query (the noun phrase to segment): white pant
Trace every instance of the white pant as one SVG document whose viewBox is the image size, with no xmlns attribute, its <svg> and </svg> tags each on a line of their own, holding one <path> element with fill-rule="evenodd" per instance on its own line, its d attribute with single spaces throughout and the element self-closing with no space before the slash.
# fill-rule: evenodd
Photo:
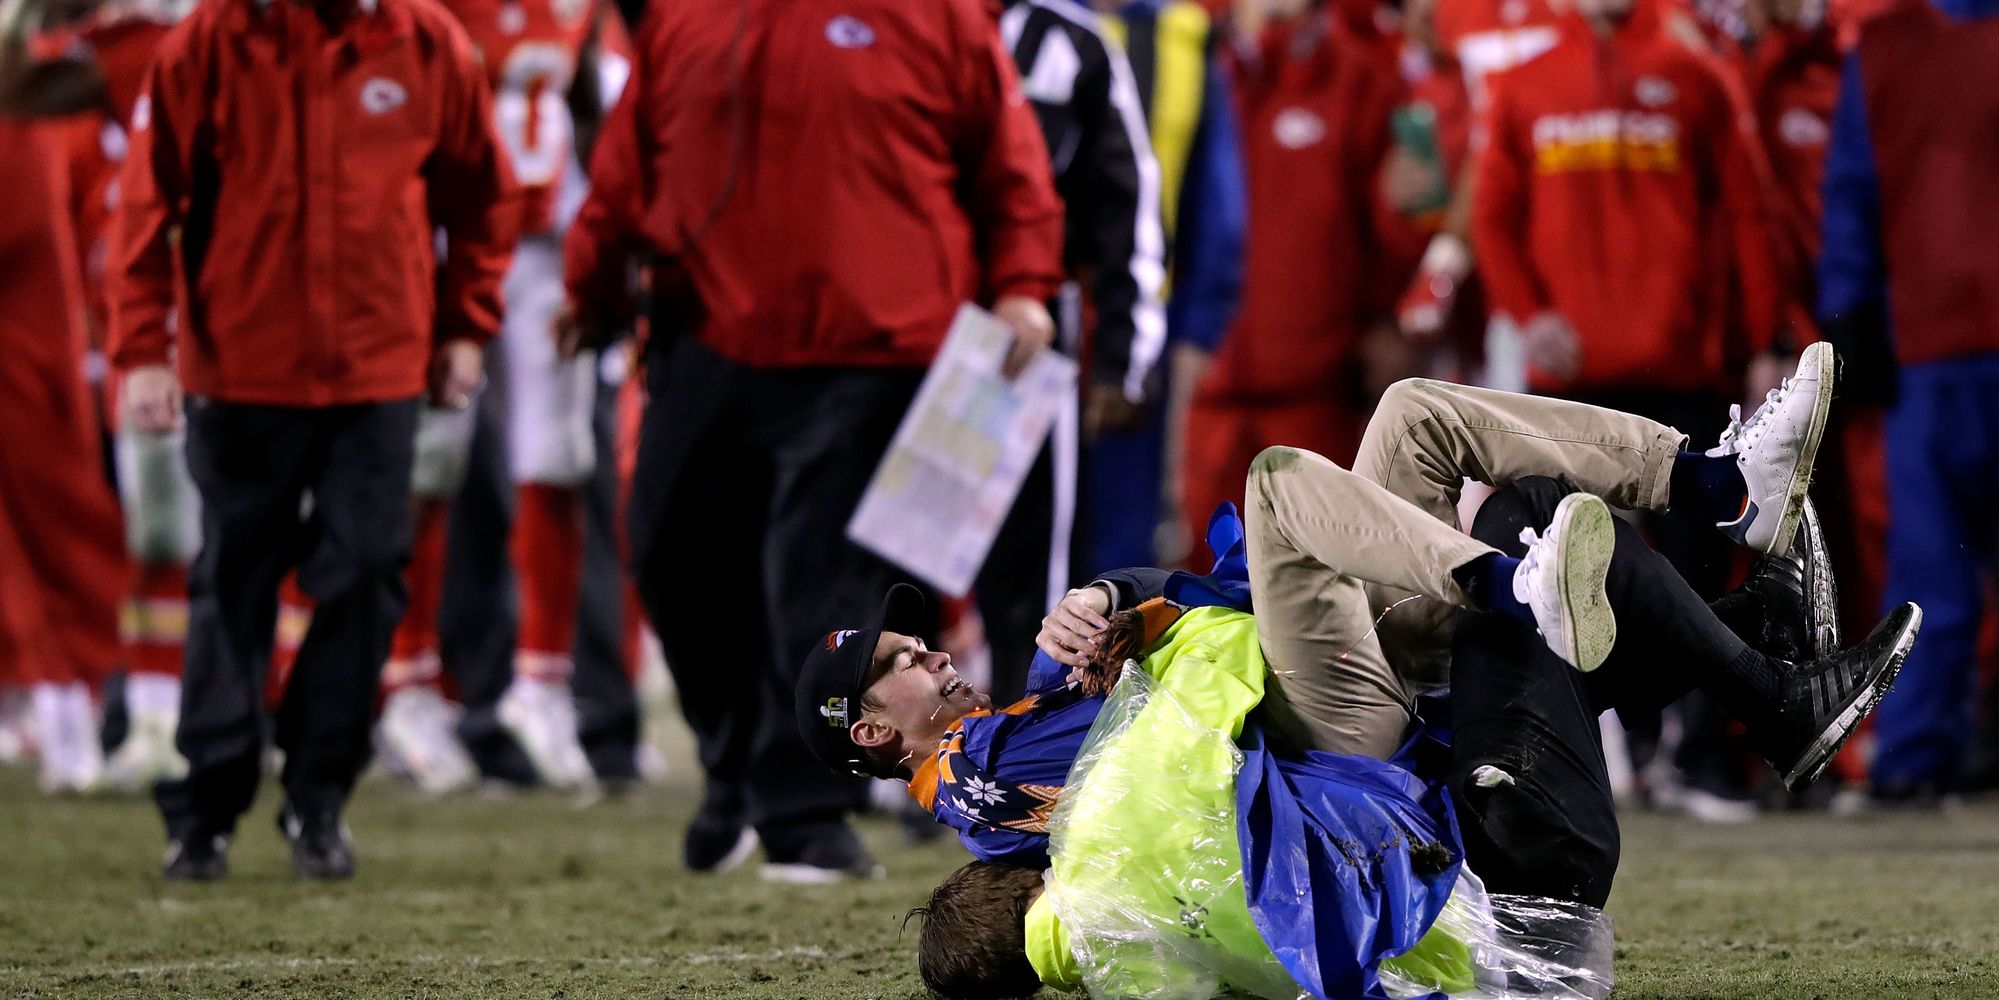
<svg viewBox="0 0 1999 1000">
<path fill-rule="evenodd" d="M 560 242 L 556 236 L 543 235 L 522 240 L 503 286 L 505 313 L 500 340 L 503 349 L 509 468 L 514 482 L 576 487 L 589 479 L 596 465 L 593 420 L 596 385 L 596 354 L 590 351 L 568 361 L 558 359 L 552 336 L 553 320 L 564 299 Z M 461 411 L 425 410 L 420 419 L 412 484 L 415 495 L 442 499 L 455 495 L 463 480 L 476 420 L 471 408 Z"/>
</svg>

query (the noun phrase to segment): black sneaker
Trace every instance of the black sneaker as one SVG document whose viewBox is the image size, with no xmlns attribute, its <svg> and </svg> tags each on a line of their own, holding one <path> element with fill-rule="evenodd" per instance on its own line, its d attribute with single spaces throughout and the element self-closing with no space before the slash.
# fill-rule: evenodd
<svg viewBox="0 0 1999 1000">
<path fill-rule="evenodd" d="M 857 879 L 880 879 L 886 872 L 867 851 L 853 830 L 845 822 L 832 821 L 806 824 L 771 832 L 765 842 L 766 861 L 760 874 L 764 880 L 803 885 L 822 885 Z"/>
<path fill-rule="evenodd" d="M 1751 729 L 1751 734 L 1766 760 L 1782 775 L 1785 788 L 1795 793 L 1814 781 L 1891 686 L 1921 628 L 1922 610 L 1906 602 L 1888 615 L 1858 647 L 1814 660 L 1786 665 L 1782 703 L 1774 721 Z"/>
<path fill-rule="evenodd" d="M 1756 557 L 1743 584 L 1711 605 L 1718 618 L 1759 653 L 1789 661 L 1808 661 L 1831 655 L 1838 650 L 1837 592 L 1830 559 L 1814 506 L 1806 499 L 1791 547 L 1784 553 Z"/>
<path fill-rule="evenodd" d="M 299 811 L 288 801 L 279 812 L 277 827 L 291 845 L 293 868 L 301 878 L 319 880 L 342 880 L 354 877 L 356 865 L 350 834 L 337 812 L 331 810 Z"/>
<path fill-rule="evenodd" d="M 169 842 L 165 858 L 162 877 L 171 882 L 202 882 L 220 880 L 229 874 L 227 854 L 230 844 L 229 835 L 194 832 Z"/>
<path fill-rule="evenodd" d="M 757 834 L 747 825 L 739 796 L 711 789 L 705 792 L 701 806 L 690 823 L 683 842 L 683 859 L 687 868 L 695 872 L 720 874 L 744 864 L 754 852 L 758 843 Z"/>
</svg>

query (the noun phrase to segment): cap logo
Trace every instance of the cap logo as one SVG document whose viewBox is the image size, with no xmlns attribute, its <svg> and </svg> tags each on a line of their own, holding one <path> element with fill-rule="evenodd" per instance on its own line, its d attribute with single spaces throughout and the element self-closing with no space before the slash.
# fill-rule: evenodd
<svg viewBox="0 0 1999 1000">
<path fill-rule="evenodd" d="M 845 729 L 849 727 L 848 699 L 844 697 L 833 697 L 827 699 L 826 703 L 819 708 L 819 712 L 827 721 L 829 728 L 840 729 Z"/>
<path fill-rule="evenodd" d="M 859 630 L 840 630 L 828 634 L 825 643 L 825 648 L 829 651 L 834 651 L 841 647 L 846 640 L 857 634 Z"/>
</svg>

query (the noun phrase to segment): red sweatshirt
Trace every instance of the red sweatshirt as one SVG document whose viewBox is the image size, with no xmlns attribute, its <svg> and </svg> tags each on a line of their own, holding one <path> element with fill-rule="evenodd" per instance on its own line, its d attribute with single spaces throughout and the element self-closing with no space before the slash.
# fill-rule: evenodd
<svg viewBox="0 0 1999 1000">
<path fill-rule="evenodd" d="M 1839 93 L 1841 57 L 1833 28 L 1829 24 L 1813 31 L 1773 26 L 1744 53 L 1744 77 L 1760 128 L 1763 155 L 1770 167 L 1773 186 L 1772 224 L 1785 308 L 1794 327 L 1810 328 L 1816 296 L 1813 269 L 1821 243 L 1822 191 L 1832 120 Z"/>
<path fill-rule="evenodd" d="M 421 393 L 434 342 L 455 338 L 488 340 L 499 326 L 500 284 L 512 254 L 512 180 L 491 130 L 492 109 L 483 71 L 465 30 L 433 0 L 360 0 L 332 30 L 298 0 L 210 0 L 165 37 L 135 117 L 113 240 L 111 360 L 118 371 L 177 359 L 188 392 L 238 403 L 322 406 L 410 397 Z M 167 320 L 176 302 L 176 256 L 187 276 L 189 311 L 176 333 Z M 440 270 L 434 247 L 434 228 L 445 229 L 450 251 Z"/>
<path fill-rule="evenodd" d="M 1579 16 L 1566 21 L 1562 39 L 1547 55 L 1493 78 L 1488 144 L 1481 157 L 1473 229 L 1480 266 L 1495 309 L 1522 321 L 1552 309 L 1573 323 L 1582 345 L 1581 375 L 1566 385 L 1530 369 L 1530 379 L 1538 390 L 1730 389 L 1749 350 L 1765 346 L 1774 332 L 1776 290 L 1752 120 L 1712 62 L 1663 32 L 1653 2 L 1642 0 L 1630 18 L 1609 37 L 1599 37 Z"/>
<path fill-rule="evenodd" d="M 665 259 L 654 287 L 717 352 L 756 366 L 923 366 L 931 362 L 960 302 L 1014 294 L 1048 298 L 1061 278 L 1062 216 L 1038 122 L 1021 94 L 991 11 L 972 0 L 745 0 L 739 4 L 649 3 L 635 33 L 634 74 L 601 132 L 591 161 L 592 192 L 566 240 L 566 273 L 572 295 L 588 313 L 613 312 L 624 296 L 624 251 L 639 243 Z"/>
<path fill-rule="evenodd" d="M 1351 371 L 1353 352 L 1368 321 L 1386 317 L 1405 274 L 1385 261 L 1378 231 L 1378 173 L 1389 144 L 1389 116 L 1402 91 L 1401 80 L 1323 15 L 1298 24 L 1272 27 L 1252 51 L 1239 46 L 1228 57 L 1241 126 L 1248 199 L 1245 272 L 1239 312 L 1204 377 L 1199 393 L 1210 400 L 1250 401 L 1324 395 L 1335 390 Z"/>
</svg>

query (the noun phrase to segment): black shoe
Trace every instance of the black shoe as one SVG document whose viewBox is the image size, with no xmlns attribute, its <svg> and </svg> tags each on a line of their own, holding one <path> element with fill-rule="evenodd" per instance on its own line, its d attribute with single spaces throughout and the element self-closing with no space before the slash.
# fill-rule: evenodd
<svg viewBox="0 0 1999 1000">
<path fill-rule="evenodd" d="M 1808 498 L 1803 504 L 1799 527 L 1785 553 L 1757 556 L 1743 585 L 1713 603 L 1713 610 L 1723 623 L 1761 654 L 1789 661 L 1810 661 L 1838 651 L 1837 594 L 1829 556 L 1814 506 Z"/>
<path fill-rule="evenodd" d="M 291 845 L 293 868 L 301 878 L 319 880 L 345 880 L 355 875 L 356 862 L 349 833 L 337 812 L 330 810 L 299 811 L 288 801 L 278 815 L 278 828 Z"/>
<path fill-rule="evenodd" d="M 1890 688 L 1921 628 L 1922 612 L 1915 604 L 1903 604 L 1888 615 L 1858 647 L 1814 660 L 1786 666 L 1781 706 L 1773 720 L 1750 731 L 1765 759 L 1782 775 L 1785 788 L 1796 793 L 1822 774 L 1829 761 Z"/>
<path fill-rule="evenodd" d="M 756 833 L 747 825 L 739 795 L 710 789 L 704 793 L 702 804 L 690 824 L 683 843 L 683 859 L 687 868 L 694 872 L 721 873 L 734 869 L 748 860 L 758 844 Z"/>
<path fill-rule="evenodd" d="M 761 872 L 763 880 L 805 885 L 821 885 L 856 879 L 878 879 L 884 876 L 884 869 L 867 851 L 853 830 L 845 822 L 827 821 L 806 824 L 770 831 L 765 840 L 766 861 Z"/>
<path fill-rule="evenodd" d="M 169 842 L 162 875 L 169 882 L 202 882 L 220 880 L 229 874 L 227 853 L 230 843 L 229 835 L 193 832 Z"/>
</svg>

